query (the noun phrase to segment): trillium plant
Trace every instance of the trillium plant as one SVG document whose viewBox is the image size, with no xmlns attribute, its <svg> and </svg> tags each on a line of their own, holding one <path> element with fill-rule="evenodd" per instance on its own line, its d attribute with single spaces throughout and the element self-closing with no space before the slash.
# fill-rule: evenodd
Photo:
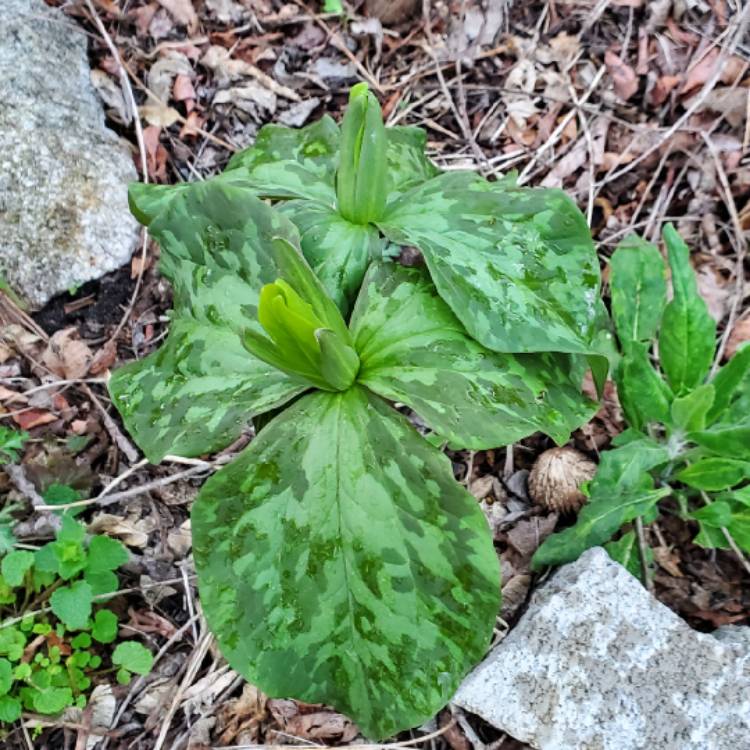
<svg viewBox="0 0 750 750">
<path fill-rule="evenodd" d="M 110 382 L 111 395 L 133 437 L 153 463 L 169 453 L 192 457 L 225 448 L 255 419 L 257 435 L 237 457 L 205 483 L 192 509 L 194 552 L 203 611 L 229 664 L 268 694 L 330 704 L 353 717 L 367 736 L 380 739 L 427 720 L 450 699 L 463 675 L 484 655 L 490 641 L 500 598 L 499 568 L 490 531 L 476 500 L 456 480 L 440 445 L 476 450 L 504 446 L 540 430 L 562 443 L 596 408 L 579 390 L 586 368 L 601 372 L 598 265 L 585 220 L 562 192 L 516 188 L 510 178 L 493 184 L 471 173 L 441 173 L 425 158 L 422 130 L 384 127 L 378 101 L 361 85 L 354 88 L 341 130 L 328 116 L 301 131 L 266 125 L 253 147 L 235 156 L 224 174 L 204 182 L 171 186 L 132 186 L 131 208 L 161 246 L 161 270 L 174 286 L 174 308 L 168 338 L 158 351 L 115 372 Z M 390 259 L 403 244 L 420 248 L 427 268 L 405 268 Z M 420 430 L 408 418 L 418 414 Z"/>
</svg>

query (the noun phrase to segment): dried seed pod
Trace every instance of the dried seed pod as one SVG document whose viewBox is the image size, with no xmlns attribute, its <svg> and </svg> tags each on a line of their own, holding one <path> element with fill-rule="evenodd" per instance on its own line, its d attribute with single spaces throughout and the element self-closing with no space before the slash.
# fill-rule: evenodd
<svg viewBox="0 0 750 750">
<path fill-rule="evenodd" d="M 528 483 L 530 495 L 536 503 L 550 510 L 562 513 L 576 512 L 586 503 L 586 496 L 579 490 L 582 483 L 593 478 L 597 469 L 597 465 L 573 447 L 556 447 L 546 451 L 538 457 L 530 473 Z"/>
</svg>

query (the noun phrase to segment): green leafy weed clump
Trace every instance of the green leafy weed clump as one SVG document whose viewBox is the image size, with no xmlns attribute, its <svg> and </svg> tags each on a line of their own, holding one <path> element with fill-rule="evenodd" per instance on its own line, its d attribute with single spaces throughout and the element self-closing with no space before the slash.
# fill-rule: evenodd
<svg viewBox="0 0 750 750">
<path fill-rule="evenodd" d="M 589 488 L 590 497 L 574 525 L 548 538 L 533 557 L 536 567 L 575 560 L 586 548 L 606 543 L 625 526 L 619 539 L 606 545 L 612 555 L 637 575 L 641 574 L 634 531 L 626 526 L 639 518 L 650 524 L 659 514 L 659 500 L 675 497 L 681 518 L 698 522 L 699 530 L 694 543 L 710 548 L 728 548 L 731 540 L 750 553 L 750 345 L 739 350 L 721 369 L 712 368 L 716 351 L 716 325 L 699 294 L 687 246 L 670 224 L 663 231 L 671 272 L 673 296 L 668 303 L 665 265 L 657 248 L 634 235 L 620 243 L 611 260 L 612 313 L 622 356 L 614 375 L 620 400 L 629 428 L 614 439 L 615 449 L 603 453 L 597 473 Z M 651 353 L 658 348 L 658 358 Z"/>
<path fill-rule="evenodd" d="M 112 668 L 103 667 L 102 646 L 115 642 L 118 634 L 118 618 L 114 612 L 98 604 L 118 589 L 118 579 L 115 570 L 128 559 L 127 551 L 120 542 L 105 536 L 86 537 L 85 528 L 68 515 L 64 515 L 55 540 L 34 551 L 15 549 L 4 555 L 0 563 L 0 728 L 18 719 L 24 710 L 39 714 L 55 715 L 70 707 L 84 708 L 93 680 L 105 678 L 107 673 L 115 671 L 118 682 L 128 684 L 132 673 L 144 674 L 150 671 L 152 657 L 148 649 L 134 641 L 119 642 L 111 656 Z"/>
</svg>

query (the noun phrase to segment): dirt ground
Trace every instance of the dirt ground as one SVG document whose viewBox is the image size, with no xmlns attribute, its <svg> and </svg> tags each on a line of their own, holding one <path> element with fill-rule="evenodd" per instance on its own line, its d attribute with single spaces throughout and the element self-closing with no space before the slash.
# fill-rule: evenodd
<svg viewBox="0 0 750 750">
<path fill-rule="evenodd" d="M 205 178 L 220 171 L 234 152 L 251 144 L 259 128 L 268 121 L 300 126 L 327 112 L 339 118 L 351 84 L 364 79 L 378 95 L 389 123 L 419 125 L 428 131 L 428 154 L 444 169 L 475 169 L 492 178 L 516 169 L 523 184 L 563 188 L 575 198 L 590 222 L 603 266 L 617 242 L 631 230 L 655 240 L 664 221 L 673 220 L 693 250 L 693 263 L 728 356 L 750 336 L 750 266 L 744 258 L 750 224 L 750 6 L 739 0 L 508 0 L 345 3 L 347 16 L 321 13 L 322 3 L 251 0 L 53 0 L 88 33 L 93 80 L 104 101 L 109 125 L 131 143 L 138 172 L 152 182 L 171 183 Z M 139 633 L 159 656 L 151 675 L 129 687 L 115 687 L 119 713 L 105 747 L 180 750 L 265 744 L 362 744 L 350 720 L 324 707 L 266 698 L 227 669 L 198 616 L 190 549 L 189 506 L 203 480 L 219 467 L 222 456 L 195 462 L 168 461 L 157 467 L 140 460 L 106 395 L 102 379 L 117 364 L 143 356 L 158 346 L 167 332 L 170 289 L 157 273 L 158 247 L 147 243 L 128 267 L 55 300 L 29 317 L 5 299 L 0 314 L 28 332 L 26 353 L 0 362 L 0 381 L 25 392 L 43 381 L 34 359 L 57 332 L 74 327 L 95 358 L 85 374 L 1 415 L 31 433 L 23 464 L 38 487 L 52 481 L 70 484 L 92 499 L 82 516 L 99 530 L 126 540 L 133 554 L 115 604 L 131 631 Z M 493 526 L 504 579 L 503 621 L 512 627 L 536 582 L 528 562 L 541 541 L 564 521 L 531 503 L 524 476 L 550 441 L 537 435 L 507 450 L 451 453 L 455 474 L 481 502 Z M 655 556 L 655 594 L 696 628 L 707 631 L 726 623 L 750 624 L 750 578 L 734 553 L 706 551 L 690 543 L 695 531 L 670 513 L 667 501 L 662 521 L 645 530 Z M 463 749 L 524 747 L 475 718 L 445 709 L 427 728 L 394 738 L 398 746 Z M 610 385 L 598 415 L 575 435 L 571 443 L 594 459 L 624 427 L 616 393 Z M 33 743 L 38 748 L 86 748 L 86 721 L 50 725 Z M 30 512 L 25 523 L 28 540 L 42 539 L 46 530 Z M 0 494 L 23 498 L 8 476 L 0 472 Z M 28 748 L 20 732 L 9 735 L 7 748 Z M 116 489 L 97 499 L 104 487 L 119 477 Z M 134 118 L 130 96 L 140 111 Z"/>
</svg>

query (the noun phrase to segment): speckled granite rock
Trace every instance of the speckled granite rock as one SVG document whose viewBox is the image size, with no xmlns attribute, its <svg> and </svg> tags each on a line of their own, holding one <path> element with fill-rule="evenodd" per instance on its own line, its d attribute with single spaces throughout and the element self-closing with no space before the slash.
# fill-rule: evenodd
<svg viewBox="0 0 750 750">
<path fill-rule="evenodd" d="M 697 632 L 653 597 L 601 548 L 591 549 L 575 563 L 564 566 L 534 593 L 529 608 L 512 631 L 460 687 L 454 702 L 518 739 L 542 750 L 733 750 L 750 746 L 750 646 L 745 631 L 722 631 L 719 638 Z"/>
<path fill-rule="evenodd" d="M 115 269 L 128 261 L 138 240 L 137 224 L 127 210 L 127 183 L 138 178 L 127 145 L 105 127 L 103 111 L 92 86 L 86 52 L 86 38 L 82 31 L 60 11 L 48 8 L 42 0 L 3 0 L 0 27 L 0 274 L 18 294 L 34 307 L 41 307 L 55 294 Z"/>
</svg>

